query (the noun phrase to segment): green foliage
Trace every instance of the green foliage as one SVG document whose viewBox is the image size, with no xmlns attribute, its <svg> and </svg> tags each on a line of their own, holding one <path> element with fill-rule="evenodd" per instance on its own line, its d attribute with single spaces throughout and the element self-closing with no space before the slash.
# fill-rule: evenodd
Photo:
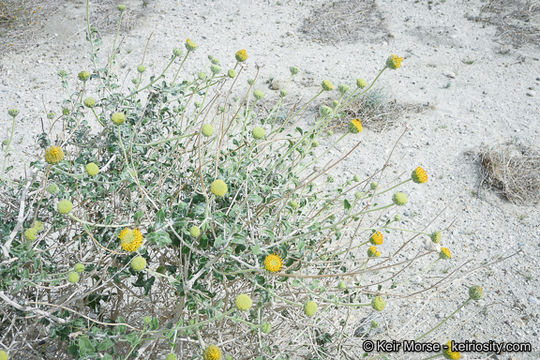
<svg viewBox="0 0 540 360">
<path fill-rule="evenodd" d="M 151 70 L 135 72 L 131 85 L 122 85 L 124 76 L 111 71 L 118 49 L 113 48 L 106 66 L 101 66 L 99 33 L 88 24 L 87 37 L 91 45 L 93 69 L 84 81 L 62 72 L 60 84 L 72 93 L 63 100 L 61 114 L 38 140 L 42 150 L 51 144 L 62 147 L 67 157 L 57 165 L 48 165 L 44 160 L 30 163 L 33 179 L 1 180 L 6 205 L 0 205 L 0 235 L 3 239 L 0 275 L 0 290 L 23 308 L 8 307 L 19 328 L 28 323 L 23 313 L 32 313 L 56 345 L 46 344 L 58 352 L 79 359 L 106 359 L 156 358 L 172 352 L 185 359 L 201 353 L 204 344 L 222 340 L 228 344 L 223 353 L 238 356 L 272 358 L 309 340 L 318 358 L 335 357 L 340 350 L 335 341 L 339 334 L 321 318 L 332 318 L 331 311 L 342 307 L 370 311 L 372 297 L 394 287 L 391 270 L 383 283 L 362 279 L 385 268 L 387 260 L 367 257 L 366 251 L 372 229 L 389 229 L 393 221 L 380 218 L 395 207 L 387 193 L 410 180 L 388 185 L 387 190 L 369 187 L 373 178 L 349 180 L 329 175 L 329 171 L 347 157 L 340 157 L 321 167 L 317 164 L 328 155 L 316 145 L 324 141 L 329 124 L 344 115 L 343 109 L 369 89 L 343 87 L 335 108 L 319 114 L 313 127 L 304 127 L 301 121 L 322 90 L 306 103 L 291 109 L 284 109 L 283 95 L 276 99 L 269 114 L 262 116 L 254 105 L 264 97 L 253 91 L 256 78 L 243 93 L 236 81 L 248 71 L 245 63 L 237 63 L 234 78 L 205 66 L 203 77 L 180 72 L 196 47 L 190 42 L 184 55 L 175 49 L 162 73 L 147 75 Z M 142 230 L 144 244 L 133 253 L 122 250 L 118 235 L 123 228 Z M 265 258 L 273 252 L 283 259 L 284 269 L 275 274 L 265 269 Z M 46 228 L 33 242 L 24 238 L 23 231 L 39 218 Z M 254 304 L 244 313 L 235 312 L 234 299 L 240 293 L 249 294 Z M 20 336 L 9 324 L 12 318 L 2 317 L 0 328 L 11 341 Z M 56 211 L 58 201 L 69 198 L 74 208 L 68 215 Z M 213 195 L 210 185 L 220 178 L 227 186 L 226 194 Z M 65 280 L 76 263 L 84 264 L 78 282 Z M 136 255 L 146 259 L 146 268 L 136 272 L 130 264 Z M 346 275 L 354 279 L 349 286 L 336 288 L 337 281 Z M 92 162 L 100 168 L 95 176 L 87 176 L 86 165 Z M 303 305 L 312 298 L 317 303 L 306 318 Z M 295 329 L 299 336 L 278 336 L 280 330 Z M 30 344 L 43 336 L 28 332 L 24 335 Z M 417 252 L 413 252 L 400 260 L 413 263 Z M 125 122 L 111 116 L 120 113 L 125 114 Z M 96 100 L 89 106 L 83 102 L 90 97 Z M 328 80 L 324 90 L 331 91 L 333 87 Z M 284 110 L 288 117 L 277 120 Z"/>
</svg>

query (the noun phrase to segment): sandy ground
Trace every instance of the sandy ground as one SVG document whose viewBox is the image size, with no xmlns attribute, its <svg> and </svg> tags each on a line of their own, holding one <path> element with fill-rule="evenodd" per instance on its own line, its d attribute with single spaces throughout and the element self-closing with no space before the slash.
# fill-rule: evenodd
<svg viewBox="0 0 540 360">
<path fill-rule="evenodd" d="M 234 51 L 247 48 L 251 70 L 256 63 L 262 66 L 260 88 L 269 77 L 280 79 L 288 78 L 288 66 L 295 65 L 301 69 L 300 77 L 291 86 L 290 92 L 307 87 L 304 93 L 312 94 L 324 78 L 353 85 L 357 77 L 372 79 L 388 55 L 394 53 L 405 56 L 402 69 L 384 75 L 379 85 L 402 103 L 431 104 L 428 110 L 401 119 L 409 127 L 393 157 L 391 170 L 397 174 L 421 165 L 428 170 L 431 179 L 426 186 L 407 187 L 410 201 L 402 215 L 404 227 L 424 224 L 447 205 L 443 217 L 436 221 L 433 230 L 450 226 L 443 241 L 453 252 L 452 267 L 464 265 L 460 281 L 452 283 L 440 298 L 391 303 L 385 315 L 397 339 L 410 339 L 434 324 L 433 318 L 404 326 L 416 310 L 434 313 L 440 320 L 461 303 L 470 284 L 482 284 L 486 296 L 479 302 L 469 306 L 446 324 L 432 341 L 459 340 L 532 342 L 534 352 L 530 354 L 466 354 L 468 359 L 538 359 L 540 347 L 540 211 L 538 207 L 512 205 L 495 194 L 478 188 L 478 165 L 467 153 L 485 145 L 516 139 L 525 144 L 540 145 L 540 47 L 527 43 L 518 48 L 498 43 L 496 27 L 468 20 L 466 16 L 479 11 L 480 1 L 433 1 L 376 0 L 378 23 L 351 33 L 348 40 L 331 39 L 314 41 L 300 30 L 304 21 L 323 1 L 186 0 L 182 1 L 162 0 L 151 2 L 133 28 L 124 35 L 120 66 L 135 69 L 141 58 L 146 40 L 153 33 L 148 49 L 147 66 L 158 71 L 169 57 L 172 47 L 180 47 L 188 36 L 201 45 L 187 70 L 198 71 L 195 65 L 207 63 L 208 53 L 220 59 L 224 68 L 234 63 Z M 6 112 L 11 106 L 21 109 L 14 146 L 19 155 L 32 151 L 47 111 L 59 112 L 63 90 L 56 74 L 63 68 L 73 77 L 88 64 L 88 44 L 84 40 L 83 1 L 71 2 L 44 23 L 43 41 L 39 46 L 13 51 L 0 58 L 0 131 L 6 135 L 9 124 Z M 335 170 L 337 174 L 366 175 L 381 165 L 404 127 L 398 126 L 381 133 L 364 130 L 362 145 L 347 162 Z M 352 139 L 333 147 L 334 136 L 320 144 L 334 157 L 353 144 Z M 470 272 L 477 266 L 514 253 L 521 248 L 521 253 L 502 262 Z M 125 1 L 129 7 L 141 7 L 140 1 Z M 104 44 L 112 43 L 112 33 L 104 36 Z M 332 19 L 325 18 L 321 25 L 332 26 Z"/>
</svg>

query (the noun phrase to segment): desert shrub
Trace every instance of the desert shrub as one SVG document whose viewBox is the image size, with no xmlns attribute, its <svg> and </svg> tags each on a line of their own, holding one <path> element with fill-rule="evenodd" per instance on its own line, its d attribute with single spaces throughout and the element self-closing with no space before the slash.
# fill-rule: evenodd
<svg viewBox="0 0 540 360">
<path fill-rule="evenodd" d="M 247 66 L 247 51 L 237 51 L 234 69 L 227 69 L 212 56 L 197 75 L 183 74 L 182 67 L 198 46 L 188 38 L 183 49 L 175 48 L 163 72 L 149 76 L 143 62 L 130 85 L 121 85 L 124 77 L 112 71 L 117 49 L 101 58 L 96 30 L 88 22 L 93 68 L 73 76 L 60 73 L 63 86 L 72 90 L 56 116 L 51 114 L 49 128 L 36 139 L 42 150 L 30 164 L 26 177 L 15 179 L 9 176 L 15 164 L 3 162 L 1 176 L 0 229 L 2 241 L 0 260 L 0 328 L 2 348 L 14 358 L 138 359 L 241 358 L 341 358 L 343 354 L 361 354 L 362 332 L 355 332 L 351 313 L 366 314 L 384 310 L 387 302 L 435 291 L 454 271 L 418 285 L 402 278 L 420 257 L 432 257 L 431 271 L 443 270 L 434 263 L 451 259 L 450 249 L 440 247 L 441 235 L 431 223 L 418 230 L 400 227 L 399 209 L 407 204 L 406 185 L 424 186 L 428 174 L 420 167 L 398 179 L 387 181 L 383 173 L 388 163 L 365 179 L 329 176 L 329 171 L 343 161 L 361 142 L 338 158 L 319 166 L 326 153 L 316 146 L 330 124 L 343 114 L 342 107 L 368 91 L 384 70 L 399 68 L 402 59 L 391 55 L 371 85 L 360 79 L 354 87 L 340 86 L 334 108 L 323 107 L 313 127 L 304 128 L 301 121 L 309 105 L 325 92 L 337 92 L 330 80 L 323 81 L 321 89 L 307 103 L 289 111 L 286 120 L 275 121 L 286 95 L 285 89 L 271 112 L 261 116 L 254 105 L 265 97 Z M 361 137 L 361 120 L 350 120 L 350 136 Z M 416 240 L 427 240 L 433 247 L 419 252 Z M 426 332 L 417 331 L 419 339 L 433 333 L 447 318 Z M 7 156 L 14 136 L 10 135 L 2 147 Z M 481 298 L 476 287 L 464 303 Z M 15 127 L 18 110 L 8 111 Z M 375 336 L 389 338 L 385 329 Z M 411 235 L 402 241 L 394 234 Z M 372 320 L 368 331 L 380 325 Z"/>
<path fill-rule="evenodd" d="M 481 178 L 482 184 L 494 189 L 511 202 L 518 204 L 536 204 L 540 199 L 540 151 L 536 148 L 513 142 L 504 143 L 486 147 L 476 154 L 480 164 Z"/>
</svg>

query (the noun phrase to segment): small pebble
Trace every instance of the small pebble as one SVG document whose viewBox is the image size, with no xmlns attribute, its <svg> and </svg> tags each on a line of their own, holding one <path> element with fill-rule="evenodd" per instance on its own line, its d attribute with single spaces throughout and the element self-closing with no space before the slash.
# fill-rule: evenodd
<svg viewBox="0 0 540 360">
<path fill-rule="evenodd" d="M 456 74 L 454 72 L 450 71 L 446 71 L 442 74 L 450 78 L 454 79 L 456 76 Z"/>
<path fill-rule="evenodd" d="M 532 97 L 536 95 L 535 91 L 534 90 L 530 90 L 525 94 L 528 96 Z"/>
</svg>

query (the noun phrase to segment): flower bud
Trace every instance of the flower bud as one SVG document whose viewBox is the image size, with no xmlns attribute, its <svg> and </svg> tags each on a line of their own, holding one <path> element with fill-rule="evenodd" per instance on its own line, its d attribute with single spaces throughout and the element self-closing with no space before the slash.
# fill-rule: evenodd
<svg viewBox="0 0 540 360">
<path fill-rule="evenodd" d="M 393 203 L 396 205 L 400 206 L 405 205 L 408 201 L 407 195 L 401 192 L 398 192 L 393 195 Z"/>
<path fill-rule="evenodd" d="M 111 115 L 111 120 L 116 126 L 123 124 L 125 121 L 125 114 L 121 112 L 116 112 Z"/>
<path fill-rule="evenodd" d="M 386 306 L 386 302 L 379 296 L 378 296 L 374 298 L 373 299 L 371 303 L 372 304 L 372 308 L 376 310 L 377 311 L 383 311 Z"/>
<path fill-rule="evenodd" d="M 235 55 L 235 57 L 238 62 L 242 62 L 246 61 L 248 57 L 247 53 L 245 49 L 241 49 L 243 50 L 238 50 Z"/>
<path fill-rule="evenodd" d="M 324 91 L 330 91 L 334 89 L 334 84 L 329 80 L 324 80 L 321 84 L 322 87 Z"/>
<path fill-rule="evenodd" d="M 482 287 L 478 285 L 474 285 L 469 288 L 469 297 L 474 300 L 478 300 L 482 298 L 483 296 L 483 289 Z"/>
<path fill-rule="evenodd" d="M 304 313 L 309 317 L 310 317 L 314 316 L 318 309 L 318 308 L 317 304 L 313 301 L 309 301 L 305 303 L 304 308 Z"/>
<path fill-rule="evenodd" d="M 68 277 L 68 281 L 73 284 L 77 283 L 79 281 L 80 277 L 78 273 L 76 272 L 69 272 Z"/>
<path fill-rule="evenodd" d="M 367 86 L 367 82 L 363 78 L 359 78 L 356 80 L 356 84 L 358 88 L 362 89 L 366 87 Z"/>
</svg>

